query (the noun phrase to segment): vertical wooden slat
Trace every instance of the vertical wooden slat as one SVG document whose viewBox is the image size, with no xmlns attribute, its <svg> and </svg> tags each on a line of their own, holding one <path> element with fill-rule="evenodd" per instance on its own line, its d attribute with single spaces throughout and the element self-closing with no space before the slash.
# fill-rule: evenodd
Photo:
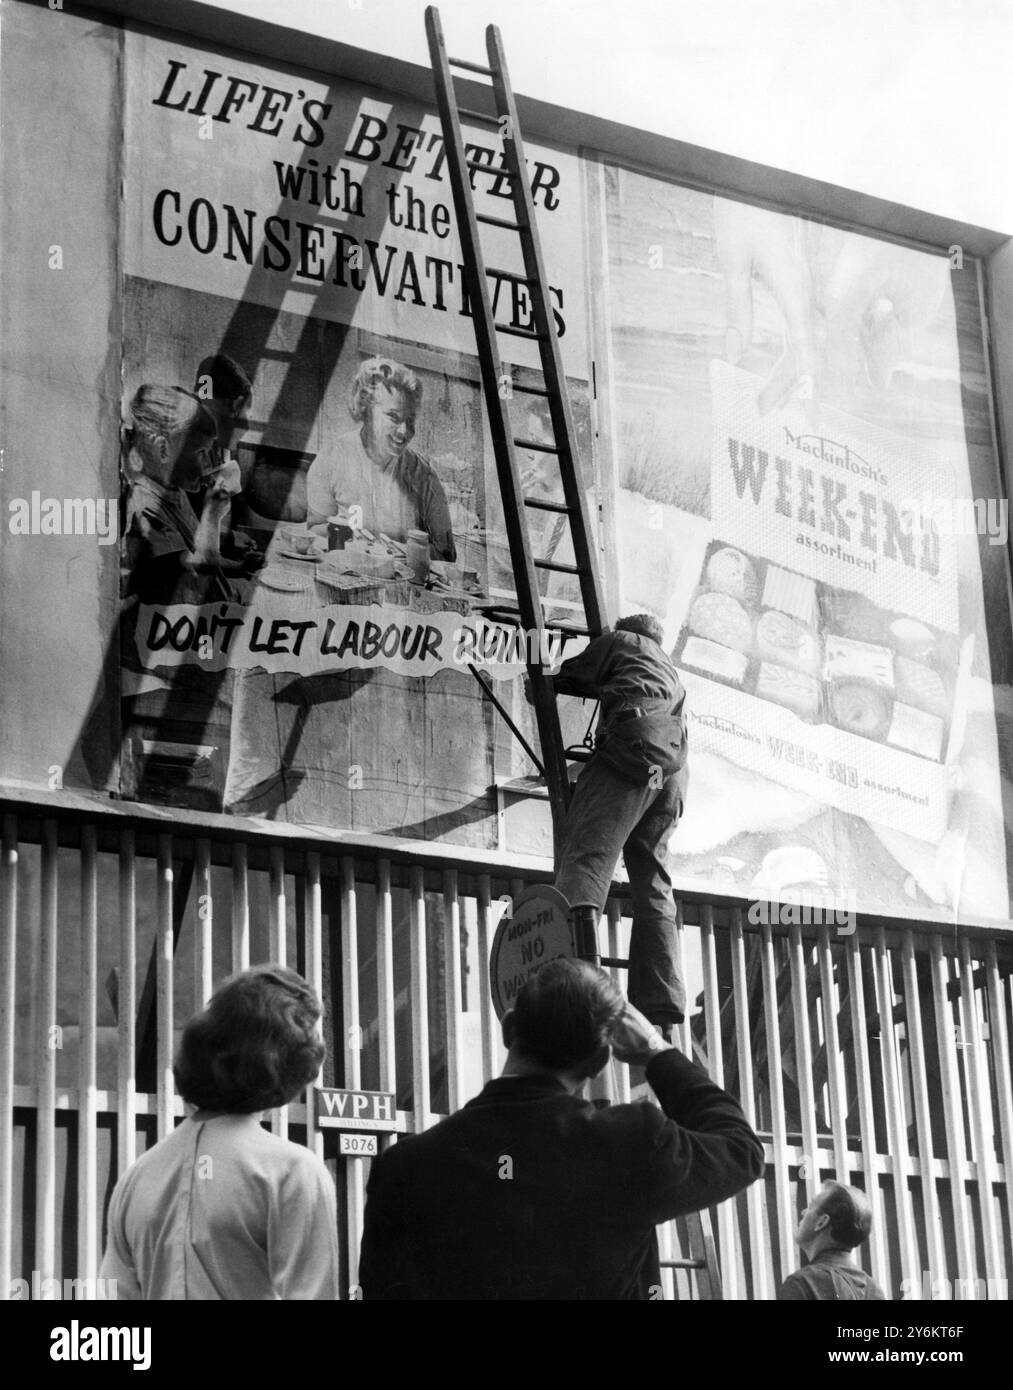
<svg viewBox="0 0 1013 1390">
<path fill-rule="evenodd" d="M 905 933 L 902 952 L 907 1038 L 920 1169 L 925 1241 L 930 1287 L 933 1280 L 942 1279 L 946 1268 L 945 1246 L 935 1169 L 932 1117 L 932 1105 L 929 1094 L 920 993 L 914 943 L 911 933 Z M 919 1270 L 914 1298 L 921 1299 L 923 1283 Z"/>
<path fill-rule="evenodd" d="M 56 1016 L 58 914 L 58 847 L 56 822 L 47 818 L 42 827 L 41 882 L 37 985 L 38 995 L 38 1027 L 36 1069 L 37 1101 L 36 1184 L 36 1261 L 42 1279 L 56 1276 L 56 1169 L 55 1134 L 56 1050 L 61 1042 Z"/>
<path fill-rule="evenodd" d="M 197 911 L 195 930 L 195 968 L 194 973 L 195 1009 L 202 1010 L 213 992 L 213 920 L 214 906 L 212 888 L 210 841 L 206 838 L 201 838 L 196 841 L 194 889 L 196 895 Z"/>
<path fill-rule="evenodd" d="M 269 854 L 269 915 L 268 930 L 269 944 L 268 948 L 271 961 L 282 966 L 287 965 L 287 906 L 286 899 L 284 849 L 279 845 L 272 845 Z M 287 1106 L 279 1106 L 272 1111 L 270 1118 L 272 1132 L 282 1138 L 288 1138 L 289 1112 Z"/>
<path fill-rule="evenodd" d="M 1011 1074 L 1010 1040 L 1004 990 L 998 967 L 995 942 L 990 940 L 985 945 L 985 960 L 989 1006 L 990 1040 L 991 1053 L 995 1069 L 996 1099 L 999 1113 L 1005 1183 L 1006 1209 L 1013 1222 L 1013 1078 Z"/>
<path fill-rule="evenodd" d="M 974 1010 L 968 1007 L 968 992 L 961 954 L 954 953 L 951 959 L 953 972 L 958 978 L 959 986 L 956 991 L 956 1006 L 959 1023 L 955 1031 L 956 1050 L 958 1062 L 958 1077 L 962 1078 L 962 1100 L 966 1121 L 965 1134 L 968 1140 L 968 1179 L 971 1177 L 970 1166 L 973 1162 L 976 1135 L 980 1127 L 980 1099 L 970 1063 L 974 1048 L 978 1045 Z"/>
<path fill-rule="evenodd" d="M 621 904 L 611 899 L 607 905 L 608 955 L 614 959 L 622 959 L 620 946 L 622 921 Z M 614 1079 L 615 1097 L 618 1103 L 629 1103 L 631 1096 L 629 1068 L 625 1065 L 615 1063 L 614 1058 L 612 1064 Z M 628 995 L 628 972 L 620 967 L 612 967 L 610 972 L 614 981 L 624 994 Z"/>
<path fill-rule="evenodd" d="M 156 1012 L 157 1027 L 156 1048 L 157 1088 L 157 1132 L 160 1140 L 172 1131 L 174 1119 L 174 1081 L 172 1070 L 174 1034 L 173 980 L 174 939 L 173 934 L 173 901 L 174 877 L 171 836 L 161 834 L 158 838 L 158 874 L 156 931 L 157 935 Z"/>
<path fill-rule="evenodd" d="M 677 898 L 675 902 L 676 914 L 676 962 L 680 978 L 686 980 L 684 957 L 684 913 L 682 900 Z M 692 1059 L 694 1055 L 692 1030 L 689 1013 L 691 1001 L 687 1000 L 685 1021 L 680 1025 L 676 1025 L 675 1038 L 677 1043 L 686 1056 Z"/>
<path fill-rule="evenodd" d="M 588 1079 L 581 1094 L 586 1099 L 596 1105 L 611 1105 L 617 1103 L 619 1095 L 619 1073 L 624 1072 L 628 1074 L 628 1068 L 623 1064 L 618 1062 L 611 1054 L 604 1068 L 595 1076 Z M 608 915 L 614 906 L 609 899 L 606 903 L 605 914 L 599 914 L 595 926 L 595 949 L 597 955 L 606 955 L 601 946 L 601 932 L 602 916 L 606 915 L 606 930 L 608 926 Z"/>
<path fill-rule="evenodd" d="M 510 882 L 511 899 L 516 900 L 525 889 L 526 885 L 522 877 L 513 877 Z M 511 914 L 513 910 L 511 903 Z"/>
<path fill-rule="evenodd" d="M 944 1122 L 950 1171 L 950 1186 L 959 1279 L 966 1280 L 974 1277 L 974 1252 L 966 1192 L 967 1162 L 964 1123 L 956 1050 L 955 1026 L 948 994 L 949 972 L 940 937 L 935 934 L 931 944 L 931 963 Z"/>
<path fill-rule="evenodd" d="M 862 973 L 861 944 L 857 934 L 850 937 L 846 948 L 858 1094 L 859 1115 L 865 1192 L 872 1211 L 872 1229 L 869 1239 L 869 1252 L 872 1276 L 889 1295 L 891 1284 L 886 1250 L 871 1081 L 870 1056 L 868 1041 L 868 1021 Z"/>
<path fill-rule="evenodd" d="M 980 1214 L 986 1279 L 990 1284 L 1003 1278 L 1002 1240 L 997 1223 L 994 1187 L 997 1179 L 995 1156 L 995 1125 L 992 1111 L 990 1082 L 987 1065 L 985 1032 L 974 982 L 974 971 L 968 939 L 964 937 L 961 942 L 961 1005 L 964 1022 L 964 1061 L 967 1092 L 975 1092 L 977 1103 L 972 1109 L 972 1141 L 977 1169 L 978 1203 Z"/>
<path fill-rule="evenodd" d="M 814 1198 L 819 1189 L 821 1182 L 815 1094 L 813 1080 L 813 1053 L 807 985 L 806 954 L 798 922 L 790 925 L 789 950 L 790 974 L 792 985 L 792 996 L 796 1066 L 804 1157 L 808 1160 L 799 1176 L 805 1184 L 807 1202 Z"/>
<path fill-rule="evenodd" d="M 511 895 L 514 900 L 525 890 L 526 886 L 525 881 L 519 877 L 513 877 L 510 881 L 510 889 Z M 591 1081 L 590 1085 L 593 1086 L 595 1083 Z M 587 1089 L 585 1087 L 585 1095 Z"/>
<path fill-rule="evenodd" d="M 489 875 L 483 874 L 478 878 L 477 923 L 479 974 L 479 1000 L 481 1023 L 482 1065 L 483 1080 L 487 1081 L 495 1075 L 497 1056 L 497 1036 L 498 1022 L 492 1005 L 490 971 L 491 933 L 490 929 L 491 909 L 491 887 Z"/>
<path fill-rule="evenodd" d="M 307 852 L 305 862 L 304 903 L 305 959 L 305 978 L 317 995 L 322 995 L 322 893 L 320 855 L 316 852 Z M 318 1126 L 315 1108 L 315 1097 L 312 1086 L 306 1089 L 306 1112 L 307 1146 L 322 1159 L 324 1150 L 323 1136 Z"/>
<path fill-rule="evenodd" d="M 346 855 L 341 858 L 341 930 L 342 952 L 341 964 L 344 1035 L 344 1087 L 357 1091 L 362 1086 L 361 1063 L 362 1040 L 359 991 L 358 908 L 355 861 L 353 856 Z M 350 1286 L 357 1285 L 359 1248 L 361 1243 L 364 1201 L 364 1159 L 356 1156 L 346 1157 L 346 1206 L 348 1233 L 348 1275 Z"/>
<path fill-rule="evenodd" d="M 287 965 L 287 908 L 285 882 L 285 868 L 284 851 L 281 845 L 272 845 L 269 852 L 269 949 L 271 960 L 280 965 Z"/>
<path fill-rule="evenodd" d="M 755 1129 L 757 1125 L 757 1116 L 754 1083 L 754 1060 L 752 1055 L 749 1010 L 748 980 L 741 910 L 736 908 L 730 913 L 730 944 L 740 1104 L 748 1122 Z M 766 1256 L 769 1246 L 769 1235 L 766 1228 L 763 1199 L 763 1184 L 757 1181 L 746 1190 L 747 1240 L 752 1280 L 752 1299 L 765 1300 L 770 1297 L 769 1267 Z"/>
<path fill-rule="evenodd" d="M 821 1008 L 824 1035 L 830 1110 L 830 1126 L 832 1134 L 836 1181 L 850 1186 L 850 1174 L 848 1160 L 846 1099 L 847 1086 L 840 1040 L 839 1024 L 840 994 L 834 975 L 833 951 L 828 927 L 822 924 L 819 929 L 818 954 L 820 974 Z"/>
<path fill-rule="evenodd" d="M 18 824 L 15 815 L 5 815 L 3 819 L 2 866 L 0 933 L 0 1291 L 5 1297 L 13 1274 L 13 1163 L 14 1155 L 13 1114 L 14 1050 L 16 1015 L 16 997 L 15 990 L 18 892 Z"/>
<path fill-rule="evenodd" d="M 779 1254 L 781 1281 L 794 1269 L 797 1260 L 793 1239 L 796 1224 L 789 1183 L 789 1163 L 786 1130 L 777 984 L 777 969 L 773 938 L 769 922 L 761 925 L 762 976 L 765 1032 L 768 1066 L 768 1081 L 770 1094 L 775 1193 L 776 1246 Z"/>
<path fill-rule="evenodd" d="M 453 1114 L 460 1108 L 462 1088 L 461 1027 L 462 1001 L 460 911 L 457 870 L 449 868 L 444 875 L 443 907 L 444 911 L 444 945 L 446 990 L 445 1007 L 446 1029 L 446 1060 L 449 1113 Z"/>
<path fill-rule="evenodd" d="M 390 878 L 390 860 L 380 859 L 377 866 L 376 910 L 378 1029 L 380 1089 L 389 1092 L 397 1092 L 396 1072 L 393 921 L 392 896 Z"/>
<path fill-rule="evenodd" d="M 723 1088 L 725 1084 L 720 1003 L 718 984 L 717 951 L 712 906 L 704 903 L 701 907 L 701 941 L 708 1072 L 712 1080 Z M 739 1265 L 735 1234 L 735 1208 L 733 1202 L 725 1201 L 716 1208 L 717 1232 L 723 1290 L 725 1298 L 732 1300 L 739 1298 Z"/>
<path fill-rule="evenodd" d="M 136 1158 L 136 1077 L 135 1072 L 137 997 L 136 984 L 136 881 L 135 832 L 131 826 L 121 832 L 119 859 L 119 968 L 117 980 L 117 1049 L 118 1053 L 117 1084 L 118 1135 L 117 1150 L 118 1171 L 121 1176 Z"/>
<path fill-rule="evenodd" d="M 675 1221 L 667 1221 L 657 1228 L 657 1233 L 659 1252 L 659 1261 L 663 1262 L 678 1257 L 673 1255 L 674 1241 L 676 1226 Z M 661 1283 L 663 1299 L 673 1301 L 675 1296 L 675 1270 L 661 1265 Z"/>
<path fill-rule="evenodd" d="M 247 845 L 242 842 L 236 842 L 233 847 L 232 862 L 232 971 L 237 972 L 247 969 L 250 963 L 250 929 L 249 906 L 248 863 Z"/>
<path fill-rule="evenodd" d="M 78 1276 L 93 1281 L 98 1273 L 97 1069 L 96 1064 L 97 1018 L 97 839 L 94 825 L 88 824 L 82 828 L 81 846 L 80 1018 L 79 1025 L 77 1202 L 78 1206 Z"/>
<path fill-rule="evenodd" d="M 428 1126 L 430 1114 L 428 983 L 425 933 L 426 919 L 423 870 L 414 866 L 410 872 L 410 932 L 411 978 L 410 988 L 413 1066 L 413 1097 L 414 1131 L 419 1134 Z"/>
<path fill-rule="evenodd" d="M 344 1087 L 355 1090 L 361 1087 L 361 1030 L 359 1000 L 357 910 L 354 857 L 345 855 L 341 860 L 342 887 L 341 906 L 341 925 L 342 957 L 341 962 L 344 1034 Z"/>
<path fill-rule="evenodd" d="M 897 1259 L 901 1289 L 905 1280 L 918 1281 L 921 1265 L 910 1187 L 911 1170 L 909 1144 L 901 1085 L 896 1026 L 894 1022 L 894 996 L 892 962 L 883 927 L 877 927 L 874 938 L 878 1010 L 880 1018 L 880 1050 L 884 1079 L 886 1114 L 892 1160 L 893 1191 L 898 1233 Z"/>
</svg>

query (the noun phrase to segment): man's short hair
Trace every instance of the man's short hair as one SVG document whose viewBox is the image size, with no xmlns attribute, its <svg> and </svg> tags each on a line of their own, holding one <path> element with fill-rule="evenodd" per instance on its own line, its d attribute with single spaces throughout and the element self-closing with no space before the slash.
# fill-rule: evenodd
<svg viewBox="0 0 1013 1390">
<path fill-rule="evenodd" d="M 553 1070 L 566 1070 L 589 1059 L 603 1047 L 608 1046 L 614 1028 L 625 1007 L 624 998 L 608 974 L 585 961 L 563 958 L 548 963 L 526 982 L 518 993 L 514 1010 L 515 1045 L 526 1059 Z"/>
<path fill-rule="evenodd" d="M 301 976 L 278 964 L 266 964 L 244 971 L 220 986 L 204 1010 L 191 1018 L 185 1027 L 174 1066 L 177 1087 L 185 1100 L 200 1108 L 240 1114 L 252 1113 L 288 1103 L 311 1082 L 319 1070 L 326 1049 L 315 1027 L 323 1012 L 319 998 Z"/>
<path fill-rule="evenodd" d="M 251 398 L 253 389 L 251 379 L 244 369 L 228 355 L 219 353 L 207 356 L 199 364 L 196 376 L 196 388 L 199 393 L 201 384 L 205 380 L 210 379 L 212 396 L 216 398 L 234 400 L 238 397 Z"/>
<path fill-rule="evenodd" d="M 615 623 L 615 631 L 625 631 L 647 637 L 662 645 L 664 641 L 664 630 L 660 621 L 651 614 L 643 613 L 623 617 Z"/>
<path fill-rule="evenodd" d="M 870 1203 L 863 1190 L 843 1185 L 833 1180 L 823 1184 L 820 1213 L 829 1216 L 829 1231 L 836 1244 L 846 1249 L 854 1249 L 867 1239 L 871 1230 L 872 1212 Z"/>
<path fill-rule="evenodd" d="M 349 410 L 353 420 L 360 423 L 365 417 L 368 405 L 376 399 L 378 391 L 382 389 L 403 394 L 417 414 L 423 391 L 422 383 L 413 371 L 391 359 L 376 357 L 361 363 L 350 388 Z"/>
</svg>

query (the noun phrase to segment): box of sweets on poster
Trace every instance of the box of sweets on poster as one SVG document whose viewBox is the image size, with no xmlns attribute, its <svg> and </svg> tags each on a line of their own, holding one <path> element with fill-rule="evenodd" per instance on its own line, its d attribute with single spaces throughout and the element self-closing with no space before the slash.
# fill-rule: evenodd
<svg viewBox="0 0 1013 1390">
<path fill-rule="evenodd" d="M 708 748 L 749 769 L 849 813 L 895 826 L 901 816 L 908 833 L 936 843 L 948 822 L 948 765 L 957 759 L 962 739 L 973 637 L 964 642 L 909 615 L 884 611 L 860 594 L 837 589 L 718 541 L 711 543 L 673 655 L 685 681 L 695 746 Z"/>
</svg>

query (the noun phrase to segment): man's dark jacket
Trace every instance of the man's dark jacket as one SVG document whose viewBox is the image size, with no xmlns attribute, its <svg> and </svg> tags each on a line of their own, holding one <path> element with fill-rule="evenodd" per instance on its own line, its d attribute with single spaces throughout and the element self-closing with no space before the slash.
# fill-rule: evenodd
<svg viewBox="0 0 1013 1390">
<path fill-rule="evenodd" d="M 570 1094 L 551 1077 L 502 1077 L 493 1081 L 468 1105 L 424 1134 L 402 1140 L 374 1162 L 368 1188 L 359 1277 L 365 1299 L 644 1299 L 661 1297 L 655 1225 L 734 1195 L 763 1172 L 763 1150 L 736 1102 L 674 1048 L 652 1058 L 646 1074 L 665 1111 L 645 1102 L 601 1108 Z"/>
</svg>

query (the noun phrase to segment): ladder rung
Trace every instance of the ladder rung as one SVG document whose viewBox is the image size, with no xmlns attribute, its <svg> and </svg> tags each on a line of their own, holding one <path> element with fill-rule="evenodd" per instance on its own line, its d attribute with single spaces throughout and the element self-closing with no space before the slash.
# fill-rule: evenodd
<svg viewBox="0 0 1013 1390">
<path fill-rule="evenodd" d="M 494 76 L 494 71 L 490 67 L 475 63 L 469 60 L 463 60 L 448 56 L 447 61 L 451 66 L 490 77 Z"/>
<path fill-rule="evenodd" d="M 521 619 L 520 609 L 506 604 L 491 604 L 484 607 L 482 611 L 494 621 L 506 623 L 511 622 L 519 623 Z M 567 619 L 543 619 L 543 628 L 581 636 L 590 636 L 594 635 L 588 627 Z"/>
<path fill-rule="evenodd" d="M 498 332 L 531 340 L 537 340 L 544 339 L 546 335 L 534 330 L 523 329 L 497 323 L 493 325 Z"/>
<path fill-rule="evenodd" d="M 542 559 L 535 559 L 533 562 L 536 568 L 574 575 L 580 575 L 584 573 L 578 566 Z"/>
<path fill-rule="evenodd" d="M 512 389 L 515 392 L 523 393 L 541 397 L 549 397 L 551 393 L 548 389 L 541 387 L 525 385 L 514 381 Z"/>
<path fill-rule="evenodd" d="M 499 227 L 504 229 L 516 231 L 521 231 L 521 226 L 516 222 L 511 221 L 484 214 L 476 213 L 476 221 Z"/>
<path fill-rule="evenodd" d="M 706 1269 L 707 1266 L 705 1260 L 659 1260 L 660 1267 L 673 1269 L 696 1270 Z"/>
<path fill-rule="evenodd" d="M 493 175 L 499 178 L 510 178 L 513 176 L 510 170 L 496 166 L 487 161 L 477 160 L 466 160 L 465 165 L 468 169 L 475 170 Z"/>
<path fill-rule="evenodd" d="M 600 962 L 602 966 L 606 966 L 616 968 L 628 968 L 629 963 L 628 959 L 620 958 L 602 957 Z"/>
<path fill-rule="evenodd" d="M 527 275 L 488 266 L 486 266 L 486 275 L 494 275 L 501 279 L 511 280 L 519 283 L 530 284 L 530 279 Z"/>
<path fill-rule="evenodd" d="M 484 123 L 498 127 L 500 126 L 500 116 L 493 114 L 485 113 L 475 110 L 469 108 L 459 107 L 457 113 L 460 120 L 464 120 L 476 123 Z"/>
<path fill-rule="evenodd" d="M 515 437 L 513 441 L 515 445 L 540 452 L 554 454 L 559 454 L 559 449 L 554 445 L 549 445 L 523 438 Z"/>
<path fill-rule="evenodd" d="M 530 498 L 525 497 L 523 500 L 525 505 L 534 509 L 545 511 L 566 514 L 570 514 L 571 508 L 565 503 L 561 503 L 547 500 Z"/>
</svg>

